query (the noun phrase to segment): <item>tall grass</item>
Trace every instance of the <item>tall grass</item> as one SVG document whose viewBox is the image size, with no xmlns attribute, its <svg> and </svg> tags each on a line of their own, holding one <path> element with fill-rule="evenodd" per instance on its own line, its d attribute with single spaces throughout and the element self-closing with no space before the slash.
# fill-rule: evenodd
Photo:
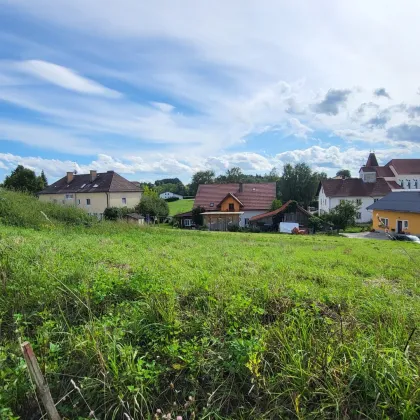
<svg viewBox="0 0 420 420">
<path fill-rule="evenodd" d="M 126 419 L 146 419 L 181 416 L 185 419 L 274 419 L 285 418 L 308 419 L 417 419 L 420 414 L 420 337 L 417 328 L 420 320 L 420 293 L 417 263 L 420 251 L 416 246 L 391 242 L 357 241 L 335 237 L 300 237 L 183 231 L 115 224 L 97 224 L 87 229 L 60 224 L 54 229 L 28 229 L 21 227 L 0 226 L 0 405 L 0 417 L 25 419 L 40 413 L 19 349 L 18 340 L 31 340 L 61 415 L 71 418 Z"/>
</svg>

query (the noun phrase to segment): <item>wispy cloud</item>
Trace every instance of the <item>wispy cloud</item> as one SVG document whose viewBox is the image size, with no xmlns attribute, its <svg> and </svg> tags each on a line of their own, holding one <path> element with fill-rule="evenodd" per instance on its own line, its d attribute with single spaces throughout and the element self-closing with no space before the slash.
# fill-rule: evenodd
<svg viewBox="0 0 420 420">
<path fill-rule="evenodd" d="M 377 97 L 385 97 L 389 99 L 391 99 L 390 95 L 388 93 L 385 88 L 379 88 L 374 90 L 374 95 Z"/>
<path fill-rule="evenodd" d="M 85 94 L 104 96 L 114 98 L 121 97 L 121 94 L 81 75 L 70 69 L 53 63 L 40 60 L 26 60 L 28 61 L 16 62 L 14 66 L 22 72 L 33 76 L 65 89 Z"/>
</svg>

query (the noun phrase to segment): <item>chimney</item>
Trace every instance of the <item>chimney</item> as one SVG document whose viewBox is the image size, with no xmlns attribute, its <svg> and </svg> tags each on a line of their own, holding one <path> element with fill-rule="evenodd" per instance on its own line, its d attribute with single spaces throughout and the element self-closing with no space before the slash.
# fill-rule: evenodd
<svg viewBox="0 0 420 420">
<path fill-rule="evenodd" d="M 97 171 L 95 170 L 90 170 L 90 181 L 92 182 L 96 179 L 97 175 Z"/>
<path fill-rule="evenodd" d="M 239 192 L 242 193 L 243 191 L 243 184 L 241 181 L 239 184 Z"/>
<path fill-rule="evenodd" d="M 67 172 L 67 184 L 70 184 L 74 177 L 74 173 L 72 172 Z"/>
</svg>

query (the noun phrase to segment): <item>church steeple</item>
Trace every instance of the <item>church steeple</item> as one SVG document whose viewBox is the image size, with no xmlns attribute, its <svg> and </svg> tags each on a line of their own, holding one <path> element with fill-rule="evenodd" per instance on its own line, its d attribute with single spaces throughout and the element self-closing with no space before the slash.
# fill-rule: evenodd
<svg viewBox="0 0 420 420">
<path fill-rule="evenodd" d="M 369 155 L 368 159 L 365 166 L 370 167 L 375 166 L 379 166 L 377 159 L 374 152 L 371 152 Z"/>
</svg>

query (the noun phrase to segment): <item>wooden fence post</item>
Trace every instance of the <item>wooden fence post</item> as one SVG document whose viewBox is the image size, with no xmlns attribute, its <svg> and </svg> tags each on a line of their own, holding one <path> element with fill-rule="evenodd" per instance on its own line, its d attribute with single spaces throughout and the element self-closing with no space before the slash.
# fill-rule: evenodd
<svg viewBox="0 0 420 420">
<path fill-rule="evenodd" d="M 21 348 L 31 377 L 36 386 L 36 388 L 44 406 L 50 420 L 62 420 L 56 408 L 49 389 L 48 384 L 41 372 L 40 368 L 35 355 L 31 346 L 29 342 L 25 342 L 21 344 Z"/>
</svg>

